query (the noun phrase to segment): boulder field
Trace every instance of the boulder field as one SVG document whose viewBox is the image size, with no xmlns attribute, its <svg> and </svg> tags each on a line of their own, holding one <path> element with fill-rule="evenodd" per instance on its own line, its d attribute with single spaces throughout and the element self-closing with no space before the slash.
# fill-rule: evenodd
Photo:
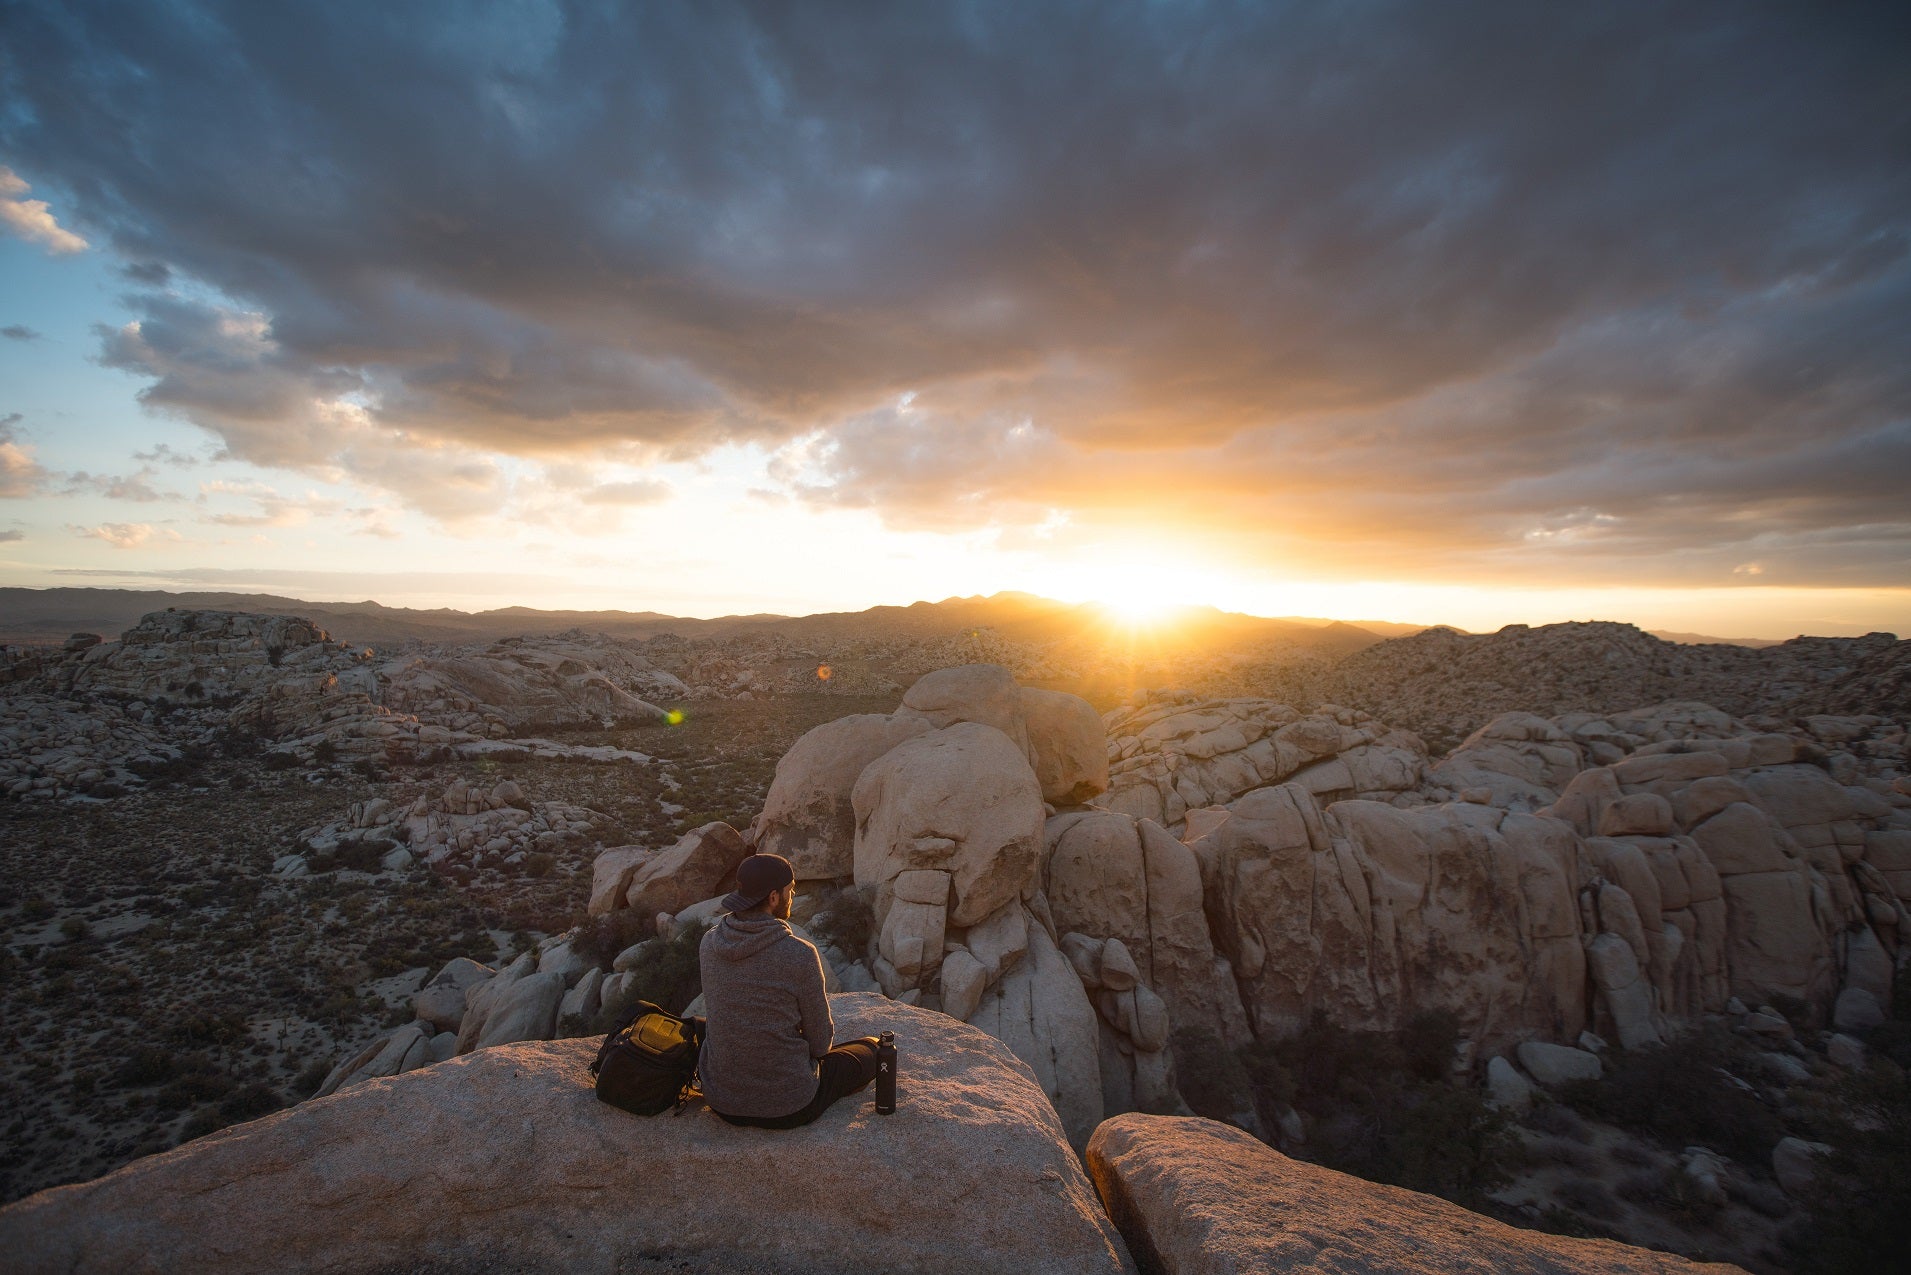
<svg viewBox="0 0 1911 1275">
<path fill-rule="evenodd" d="M 1598 1065 L 1589 1049 L 1652 1046 L 1712 1016 L 1745 1024 L 1770 1005 L 1796 1004 L 1801 1026 L 1861 1032 L 1884 1015 L 1911 933 L 1911 780 L 1901 773 L 1902 734 L 1879 719 L 1814 718 L 1783 732 L 1686 700 L 1604 715 L 1503 713 L 1436 761 L 1418 737 L 1339 705 L 1304 712 L 1269 700 L 1157 694 L 1102 716 L 1078 697 L 1021 687 L 1006 667 L 978 664 L 938 669 L 908 689 L 895 713 L 846 716 L 803 735 L 779 762 L 760 812 L 746 830 L 706 823 L 668 847 L 614 846 L 597 856 L 589 912 L 625 913 L 663 936 L 712 919 L 736 865 L 754 844 L 789 856 L 801 886 L 796 923 L 817 924 L 833 990 L 871 990 L 981 1026 L 1030 1066 L 1078 1150 L 1105 1116 L 1138 1110 L 1190 1115 L 1176 1072 L 1189 1055 L 1290 1037 L 1317 1014 L 1346 1029 L 1394 1030 L 1427 1010 L 1451 1013 L 1464 1040 L 1467 1075 L 1509 1093 Z M 454 1028 L 451 996 L 438 995 L 402 1047 L 366 1048 L 335 1079 L 428 1065 L 440 1056 L 589 1021 L 631 993 L 626 952 L 594 978 L 559 936 L 535 960 L 468 988 L 464 1021 Z M 866 943 L 820 917 L 853 893 L 870 912 Z M 1243 1091 L 1214 1111 L 1253 1130 L 1266 1118 Z M 496 1014 L 502 987 L 524 978 L 510 993 L 537 1012 Z M 427 811 L 413 841 L 434 836 Z"/>
<path fill-rule="evenodd" d="M 62 649 L 9 661 L 0 648 L 0 683 L 10 690 L 0 706 L 0 796 L 51 800 L 79 794 L 109 799 L 143 783 L 142 773 L 180 758 L 183 748 L 220 746 L 240 736 L 301 762 L 325 755 L 390 762 L 446 748 L 472 757 L 496 750 L 607 761 L 649 761 L 641 755 L 603 747 L 578 747 L 536 737 L 531 733 L 576 726 L 657 723 L 667 715 L 650 700 L 684 695 L 685 684 L 652 664 L 630 643 L 573 632 L 454 647 L 411 648 L 389 655 L 337 641 L 310 621 L 287 616 L 172 609 L 147 614 L 115 643 L 78 633 Z"/>
</svg>

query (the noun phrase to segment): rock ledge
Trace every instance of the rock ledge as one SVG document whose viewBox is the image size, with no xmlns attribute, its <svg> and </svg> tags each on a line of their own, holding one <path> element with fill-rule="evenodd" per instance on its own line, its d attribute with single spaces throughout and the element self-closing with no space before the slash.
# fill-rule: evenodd
<svg viewBox="0 0 1911 1275">
<path fill-rule="evenodd" d="M 47 1190 L 0 1210 L 0 1248 L 14 1272 L 364 1272 L 457 1269 L 633 1270 L 667 1257 L 671 1268 L 809 1272 L 1133 1271 L 1034 1076 L 998 1042 L 957 1021 L 863 993 L 830 998 L 840 1038 L 894 1029 L 903 1048 L 904 1101 L 892 1117 L 876 1116 L 867 1094 L 841 1102 L 810 1128 L 778 1133 L 729 1127 L 699 1105 L 675 1117 L 635 1118 L 596 1101 L 584 1072 L 598 1042 L 584 1039 L 500 1046 L 396 1077 L 374 1080 L 134 1163 L 93 1182 Z"/>
</svg>

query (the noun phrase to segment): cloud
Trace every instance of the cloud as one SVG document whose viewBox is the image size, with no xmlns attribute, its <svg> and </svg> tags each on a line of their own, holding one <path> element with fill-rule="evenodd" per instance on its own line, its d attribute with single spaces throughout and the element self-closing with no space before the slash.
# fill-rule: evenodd
<svg viewBox="0 0 1911 1275">
<path fill-rule="evenodd" d="M 63 485 L 60 494 L 71 495 L 90 493 L 117 500 L 146 503 L 180 499 L 178 493 L 161 491 L 150 484 L 157 472 L 149 466 L 144 466 L 132 475 L 95 475 L 81 470 L 63 476 Z"/>
<path fill-rule="evenodd" d="M 146 451 L 135 451 L 132 458 L 150 464 L 164 464 L 175 467 L 184 468 L 196 467 L 203 462 L 197 457 L 181 453 L 162 441 Z"/>
<path fill-rule="evenodd" d="M 201 484 L 197 500 L 203 507 L 216 498 L 237 497 L 251 502 L 251 510 L 207 512 L 202 515 L 203 521 L 217 525 L 242 528 L 289 527 L 303 525 L 316 515 L 328 515 L 341 509 L 339 502 L 308 493 L 302 497 L 289 497 L 266 485 L 258 483 L 233 483 L 223 479 Z"/>
<path fill-rule="evenodd" d="M 40 339 L 43 334 L 29 327 L 22 325 L 9 325 L 0 329 L 0 336 L 12 341 L 26 342 Z"/>
<path fill-rule="evenodd" d="M 91 526 L 70 525 L 68 530 L 78 537 L 105 541 L 115 548 L 125 550 L 143 547 L 156 543 L 178 543 L 184 538 L 171 529 L 155 528 L 152 524 L 109 522 Z"/>
<path fill-rule="evenodd" d="M 550 576 L 499 572 L 357 572 L 251 568 L 161 568 L 137 570 L 90 568 L 57 568 L 51 574 L 72 578 L 127 578 L 158 581 L 207 589 L 226 589 L 253 586 L 308 596 L 324 595 L 366 597 L 374 596 L 464 594 L 520 598 L 550 585 Z"/>
<path fill-rule="evenodd" d="M 15 412 L 0 418 L 0 498 L 24 498 L 37 494 L 47 479 L 46 471 L 33 459 L 32 449 L 22 443 L 18 424 L 23 419 L 22 414 Z"/>
<path fill-rule="evenodd" d="M 669 498 L 672 491 L 668 483 L 651 480 L 606 482 L 586 489 L 578 497 L 583 503 L 595 505 L 628 506 L 640 506 L 658 503 Z"/>
<path fill-rule="evenodd" d="M 419 436 L 377 421 L 353 397 L 365 387 L 361 375 L 341 369 L 304 367 L 281 350 L 264 315 L 170 296 L 145 296 L 132 302 L 142 316 L 117 328 L 101 328 L 101 364 L 151 379 L 138 398 L 150 409 L 186 417 L 220 437 L 225 458 L 308 472 L 329 480 L 350 480 L 394 493 L 402 503 L 450 524 L 498 513 L 509 497 L 509 484 L 498 462 L 471 447 Z"/>
<path fill-rule="evenodd" d="M 387 540 L 398 540 L 402 535 L 392 524 L 390 512 L 381 508 L 366 507 L 347 509 L 347 514 L 358 523 L 352 534 Z"/>
<path fill-rule="evenodd" d="M 25 533 L 17 529 L 0 530 L 0 543 L 18 542 L 25 539 Z"/>
<path fill-rule="evenodd" d="M 84 24 L 32 3 L 12 14 L 0 150 L 59 185 L 150 288 L 197 280 L 229 303 L 145 294 L 131 323 L 102 333 L 102 361 L 141 378 L 145 403 L 211 430 L 232 458 L 360 483 L 430 516 L 466 525 L 544 498 L 513 483 L 514 459 L 585 464 L 628 448 L 640 464 L 746 443 L 774 456 L 768 491 L 815 505 L 871 508 L 899 527 L 1030 527 L 1061 510 L 1074 537 L 1158 522 L 1244 557 L 1318 571 L 1725 581 L 1753 561 L 1770 581 L 1911 579 L 1902 428 L 1911 415 L 1911 183 L 1891 121 L 1909 110 L 1902 7 L 1620 3 L 1571 9 L 1461 0 L 1445 5 L 900 7 L 729 5 L 639 11 L 543 5 L 464 14 L 453 40 L 427 11 L 181 3 Z M 618 479 L 574 503 L 616 507 Z"/>
<path fill-rule="evenodd" d="M 22 239 L 39 244 L 55 254 L 71 254 L 83 251 L 88 247 L 87 241 L 60 226 L 45 201 L 19 198 L 29 192 L 31 186 L 8 168 L 0 166 L 0 222 Z"/>
</svg>

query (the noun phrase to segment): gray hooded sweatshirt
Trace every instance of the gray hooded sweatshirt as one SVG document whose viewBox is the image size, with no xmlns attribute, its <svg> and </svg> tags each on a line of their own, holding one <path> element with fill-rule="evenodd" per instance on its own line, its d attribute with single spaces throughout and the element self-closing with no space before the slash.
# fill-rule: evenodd
<svg viewBox="0 0 1911 1275">
<path fill-rule="evenodd" d="M 780 919 L 766 916 L 725 916 L 700 942 L 700 964 L 708 1028 L 700 1059 L 702 1089 L 708 1104 L 717 1111 L 734 1116 L 777 1118 L 797 1112 L 813 1100 L 818 1082 L 815 1060 L 828 1053 L 834 1038 L 819 952 Z"/>
</svg>

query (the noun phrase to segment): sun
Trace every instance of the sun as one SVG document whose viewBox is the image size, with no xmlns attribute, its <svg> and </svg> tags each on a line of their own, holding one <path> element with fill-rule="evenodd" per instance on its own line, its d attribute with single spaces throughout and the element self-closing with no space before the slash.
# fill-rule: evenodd
<svg viewBox="0 0 1911 1275">
<path fill-rule="evenodd" d="M 1126 594 L 1100 599 L 1097 604 L 1114 620 L 1130 628 L 1156 628 L 1167 624 L 1180 608 L 1177 604 L 1143 593 L 1131 592 Z"/>
</svg>

